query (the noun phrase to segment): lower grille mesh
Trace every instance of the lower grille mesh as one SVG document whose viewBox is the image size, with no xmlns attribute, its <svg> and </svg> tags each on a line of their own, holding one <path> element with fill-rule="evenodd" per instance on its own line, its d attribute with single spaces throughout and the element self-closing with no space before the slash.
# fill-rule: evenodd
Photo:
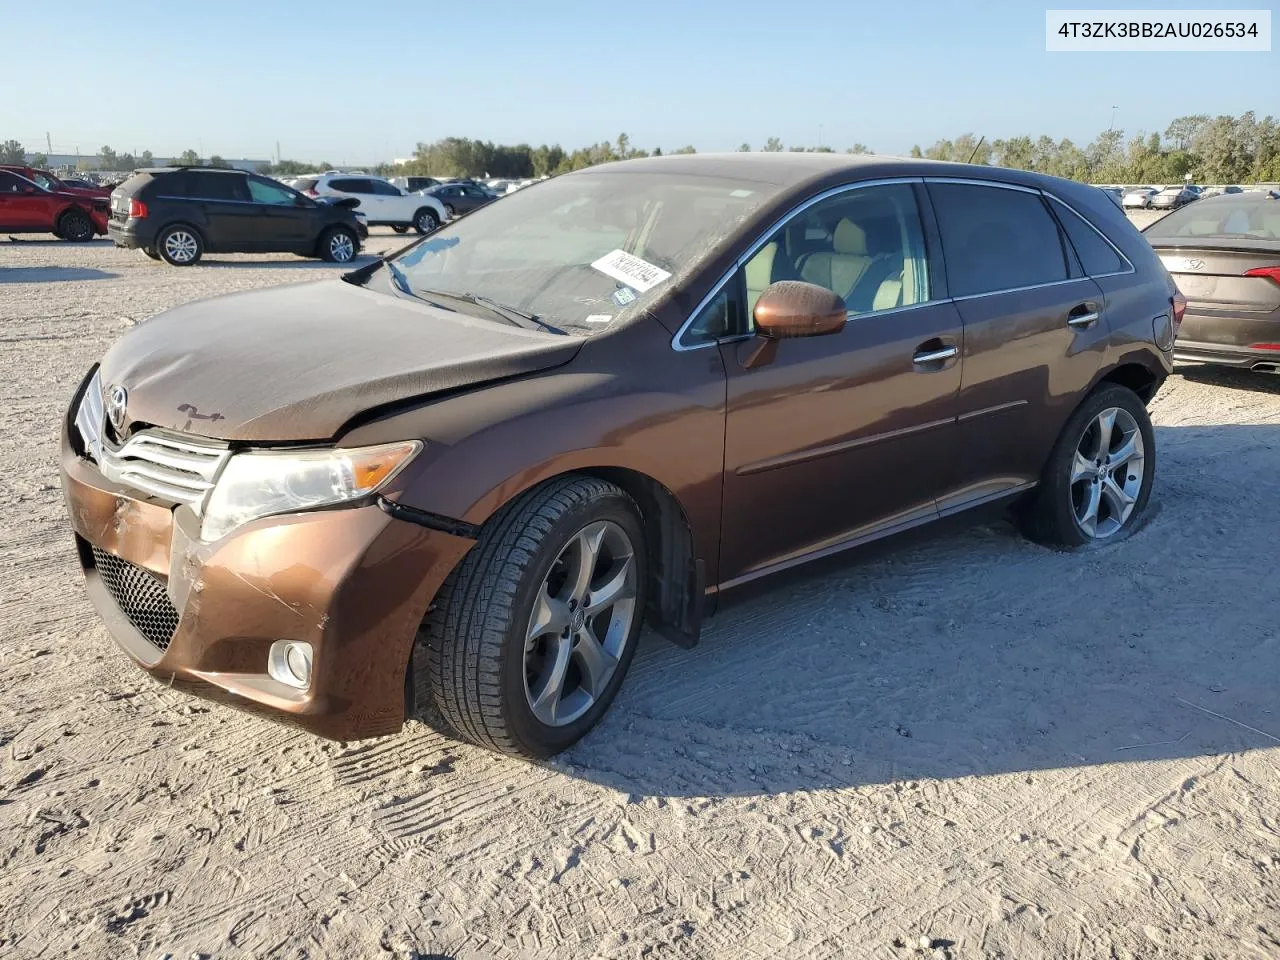
<svg viewBox="0 0 1280 960">
<path fill-rule="evenodd" d="M 166 650 L 179 623 L 179 614 L 170 601 L 163 583 L 146 570 L 97 548 L 93 547 L 94 564 L 103 583 L 117 604 L 140 633 L 160 651 Z"/>
</svg>

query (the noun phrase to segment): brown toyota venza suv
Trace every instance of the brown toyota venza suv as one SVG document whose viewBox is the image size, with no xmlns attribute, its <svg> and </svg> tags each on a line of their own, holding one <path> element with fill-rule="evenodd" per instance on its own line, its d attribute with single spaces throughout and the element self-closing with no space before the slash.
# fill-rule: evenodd
<svg viewBox="0 0 1280 960">
<path fill-rule="evenodd" d="M 120 646 L 162 682 L 345 740 L 392 733 L 429 698 L 456 735 L 506 753 L 544 757 L 569 746 L 600 720 L 623 680 L 644 623 L 679 645 L 691 645 L 720 597 L 775 572 L 984 504 L 1007 501 L 1025 532 L 1039 541 L 1076 548 L 1122 537 L 1140 523 L 1152 484 L 1156 456 L 1146 406 L 1169 372 L 1182 301 L 1160 261 L 1111 200 L 1093 187 L 1017 171 L 924 161 L 793 154 L 664 157 L 610 164 L 555 178 L 508 196 L 342 278 L 235 294 L 173 309 L 127 332 L 75 390 L 62 435 L 61 476 L 89 593 Z"/>
</svg>

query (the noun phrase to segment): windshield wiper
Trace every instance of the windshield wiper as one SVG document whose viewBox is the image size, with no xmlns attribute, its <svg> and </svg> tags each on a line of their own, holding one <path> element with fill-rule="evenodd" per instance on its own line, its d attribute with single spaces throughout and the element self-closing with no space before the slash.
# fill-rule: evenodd
<svg viewBox="0 0 1280 960">
<path fill-rule="evenodd" d="M 519 325 L 528 327 L 528 323 L 532 323 L 552 333 L 564 335 L 565 331 L 544 320 L 536 314 L 503 304 L 487 297 L 469 293 L 460 295 L 474 304 L 484 306 L 501 314 L 509 319 L 514 318 L 524 322 Z"/>
<path fill-rule="evenodd" d="M 534 314 L 505 305 L 486 297 L 470 293 L 460 293 L 448 291 L 428 289 L 418 289 L 413 291 L 413 295 L 430 302 L 430 298 L 446 298 L 482 307 L 517 326 L 528 329 L 541 328 L 553 333 L 565 335 L 565 331 L 553 325 Z"/>
</svg>

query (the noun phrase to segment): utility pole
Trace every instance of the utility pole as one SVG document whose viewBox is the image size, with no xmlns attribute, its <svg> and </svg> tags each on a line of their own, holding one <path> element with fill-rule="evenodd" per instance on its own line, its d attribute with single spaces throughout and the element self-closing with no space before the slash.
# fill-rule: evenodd
<svg viewBox="0 0 1280 960">
<path fill-rule="evenodd" d="M 50 134 L 46 131 L 46 137 L 47 155 L 51 156 L 53 152 L 51 145 L 51 139 Z"/>
<path fill-rule="evenodd" d="M 276 164 L 279 165 L 281 161 L 281 154 L 279 141 L 277 139 L 276 144 Z"/>
</svg>

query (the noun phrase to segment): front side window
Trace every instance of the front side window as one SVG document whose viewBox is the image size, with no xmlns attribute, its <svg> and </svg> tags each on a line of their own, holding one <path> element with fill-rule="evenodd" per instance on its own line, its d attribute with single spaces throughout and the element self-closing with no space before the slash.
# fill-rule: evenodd
<svg viewBox="0 0 1280 960">
<path fill-rule="evenodd" d="M 402 194 L 399 188 L 389 182 L 378 180 L 369 181 L 371 188 L 370 192 L 377 195 L 392 196 L 401 196 Z"/>
<path fill-rule="evenodd" d="M 521 191 L 449 223 L 395 261 L 404 274 L 408 292 L 432 300 L 432 292 L 479 297 L 538 316 L 571 333 L 587 336 L 642 310 L 662 294 L 698 272 L 719 244 L 780 189 L 777 185 L 715 176 L 687 176 L 649 171 L 588 171 L 551 179 L 536 190 Z"/>
<path fill-rule="evenodd" d="M 49 177 L 42 173 L 38 172 L 34 172 L 31 178 L 38 186 L 47 191 L 53 191 L 58 188 L 58 184 Z"/>
<path fill-rule="evenodd" d="M 1066 280 L 1070 274 L 1060 231 L 1039 193 L 1001 187 L 931 181 L 928 186 L 938 220 L 951 295 L 957 297 L 1017 289 Z"/>
<path fill-rule="evenodd" d="M 287 206 L 295 205 L 297 194 L 282 186 L 251 177 L 248 181 L 248 187 L 251 200 L 258 203 Z"/>
<path fill-rule="evenodd" d="M 928 267 L 918 206 L 911 184 L 889 184 L 850 189 L 802 211 L 777 230 L 745 265 L 746 305 L 749 316 L 765 287 L 780 280 L 802 280 L 828 288 L 843 298 L 851 315 L 913 305 L 929 299 Z"/>
</svg>

